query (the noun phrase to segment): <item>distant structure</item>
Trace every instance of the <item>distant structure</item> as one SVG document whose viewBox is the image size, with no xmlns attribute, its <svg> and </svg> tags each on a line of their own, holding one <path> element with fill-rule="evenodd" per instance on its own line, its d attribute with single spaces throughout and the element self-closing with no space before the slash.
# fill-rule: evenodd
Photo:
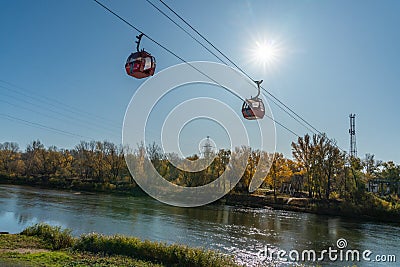
<svg viewBox="0 0 400 267">
<path fill-rule="evenodd" d="M 204 158 L 208 158 L 212 157 L 213 150 L 213 146 L 211 145 L 210 138 L 208 135 L 207 138 L 203 147 L 202 148 L 202 154 Z"/>
<path fill-rule="evenodd" d="M 350 137 L 350 157 L 357 157 L 356 137 L 355 122 L 355 114 L 351 114 L 349 115 L 350 121 L 350 127 L 349 131 Z"/>
</svg>

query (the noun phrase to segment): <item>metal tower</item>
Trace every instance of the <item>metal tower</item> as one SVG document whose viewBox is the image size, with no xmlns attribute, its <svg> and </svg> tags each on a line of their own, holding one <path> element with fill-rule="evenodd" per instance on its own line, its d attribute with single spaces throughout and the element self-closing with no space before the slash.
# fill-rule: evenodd
<svg viewBox="0 0 400 267">
<path fill-rule="evenodd" d="M 350 127 L 349 131 L 350 137 L 350 156 L 353 157 L 357 157 L 356 137 L 355 122 L 355 114 L 351 114 L 349 115 L 350 119 Z"/>
<path fill-rule="evenodd" d="M 202 153 L 204 158 L 210 158 L 212 156 L 213 150 L 213 146 L 212 146 L 209 138 L 211 137 L 207 136 L 207 139 L 204 146 L 203 145 Z"/>
</svg>

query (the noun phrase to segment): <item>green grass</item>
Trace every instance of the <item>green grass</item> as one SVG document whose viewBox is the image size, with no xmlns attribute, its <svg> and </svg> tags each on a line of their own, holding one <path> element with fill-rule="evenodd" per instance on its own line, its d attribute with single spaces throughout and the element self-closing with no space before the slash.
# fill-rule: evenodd
<svg viewBox="0 0 400 267">
<path fill-rule="evenodd" d="M 19 234 L 0 235 L 0 266 L 47 266 L 51 267 L 66 266 L 100 266 L 135 266 L 139 267 L 158 266 L 187 266 L 200 267 L 204 266 L 211 267 L 239 266 L 234 263 L 232 258 L 214 251 L 206 250 L 198 248 L 192 248 L 182 245 L 168 245 L 164 243 L 147 241 L 142 241 L 138 238 L 122 236 L 123 235 L 107 236 L 94 233 L 82 236 L 78 238 L 72 238 L 70 230 L 63 230 L 59 227 L 55 227 L 44 224 L 38 224 L 27 228 Z"/>
<path fill-rule="evenodd" d="M 45 249 L 49 249 L 52 247 L 42 239 L 36 236 L 14 235 L 9 234 L 11 235 L 0 235 L 0 249 L 11 249 L 9 250 L 15 249 L 28 248 Z"/>
<path fill-rule="evenodd" d="M 4 253 L 0 253 L 0 264 L 5 263 L 11 266 L 17 265 L 22 266 L 28 266 L 37 267 L 41 266 L 58 267 L 83 267 L 96 266 L 100 267 L 105 266 L 126 267 L 124 266 L 153 267 L 161 267 L 162 265 L 152 263 L 133 259 L 128 257 L 118 256 L 106 256 L 87 253 L 79 253 L 67 251 L 47 251 L 49 252 L 28 253 L 8 252 Z"/>
<path fill-rule="evenodd" d="M 27 266 L 50 266 L 59 267 L 63 266 L 73 259 L 72 257 L 65 252 L 55 251 L 50 251 L 46 252 L 28 253 L 10 252 L 7 252 L 0 254 L 0 261 L 2 260 L 7 263 L 12 264 L 23 264 Z"/>
</svg>

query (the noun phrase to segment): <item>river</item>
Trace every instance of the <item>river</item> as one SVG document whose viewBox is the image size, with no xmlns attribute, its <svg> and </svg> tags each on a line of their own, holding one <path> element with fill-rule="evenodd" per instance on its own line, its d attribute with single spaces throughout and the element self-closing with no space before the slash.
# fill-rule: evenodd
<svg viewBox="0 0 400 267">
<path fill-rule="evenodd" d="M 381 223 L 302 213 L 267 209 L 251 208 L 222 205 L 211 205 L 195 208 L 180 208 L 166 205 L 147 197 L 136 197 L 51 190 L 29 187 L 6 185 L 0 185 L 0 231 L 6 231 L 17 234 L 27 226 L 42 222 L 73 229 L 73 235 L 79 235 L 83 233 L 97 232 L 105 234 L 123 234 L 150 240 L 182 244 L 210 249 L 215 249 L 227 254 L 234 255 L 237 261 L 250 266 L 274 263 L 278 266 L 290 266 L 285 260 L 296 259 L 298 251 L 300 264 L 303 255 L 307 259 L 310 250 L 316 251 L 316 258 L 321 257 L 321 250 L 337 249 L 329 257 L 328 253 L 322 254 L 325 260 L 319 265 L 326 266 L 351 266 L 351 262 L 345 261 L 348 250 L 358 250 L 361 260 L 354 263 L 358 266 L 396 266 L 400 264 L 376 262 L 380 260 L 393 261 L 393 255 L 400 263 L 400 225 Z M 278 250 L 285 250 L 287 254 L 278 259 Z M 337 248 L 337 242 L 342 238 L 341 249 Z M 308 261 L 307 265 L 317 265 Z M 361 257 L 365 251 L 365 259 Z M 351 252 L 347 255 L 351 260 Z"/>
</svg>

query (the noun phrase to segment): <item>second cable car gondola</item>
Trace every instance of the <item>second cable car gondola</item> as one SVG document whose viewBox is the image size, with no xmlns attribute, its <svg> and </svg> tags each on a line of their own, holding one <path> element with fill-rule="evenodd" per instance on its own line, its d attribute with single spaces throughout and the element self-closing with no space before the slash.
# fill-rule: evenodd
<svg viewBox="0 0 400 267">
<path fill-rule="evenodd" d="M 245 119 L 252 120 L 261 119 L 264 117 L 265 113 L 265 107 L 263 102 L 261 98 L 259 98 L 260 92 L 260 84 L 261 84 L 263 80 L 259 81 L 255 81 L 258 87 L 258 93 L 255 97 L 248 99 L 245 100 L 242 106 L 242 114 Z"/>
<path fill-rule="evenodd" d="M 143 33 L 135 37 L 139 40 L 136 41 L 137 45 L 137 52 L 131 53 L 126 62 L 125 66 L 126 72 L 128 75 L 139 79 L 148 77 L 153 76 L 155 71 L 156 65 L 156 61 L 154 57 L 143 49 L 140 51 L 139 49 L 140 43 Z"/>
</svg>

